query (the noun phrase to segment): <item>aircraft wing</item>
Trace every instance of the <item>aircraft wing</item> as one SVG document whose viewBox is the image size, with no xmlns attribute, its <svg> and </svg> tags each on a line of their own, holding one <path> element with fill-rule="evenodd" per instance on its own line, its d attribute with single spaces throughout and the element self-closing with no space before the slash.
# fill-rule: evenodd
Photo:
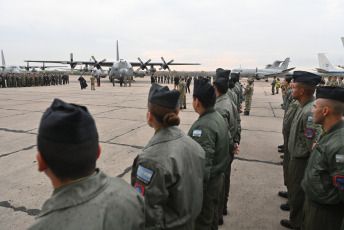
<svg viewBox="0 0 344 230">
<path fill-rule="evenodd" d="M 200 65 L 200 63 L 169 63 L 171 64 L 167 64 L 170 65 Z M 150 62 L 146 65 L 149 66 L 160 66 L 164 64 L 165 63 L 157 62 Z M 134 67 L 141 66 L 141 63 L 139 62 L 130 62 L 130 64 Z"/>
<path fill-rule="evenodd" d="M 70 64 L 72 63 L 78 65 L 93 65 L 97 64 L 93 61 L 62 61 L 54 61 L 38 60 L 24 60 L 24 62 L 28 62 L 45 63 L 53 63 L 66 64 Z M 101 66 L 112 66 L 114 62 L 103 62 L 102 61 Z"/>
<path fill-rule="evenodd" d="M 344 69 L 344 66 L 340 65 L 337 66 Z"/>
<path fill-rule="evenodd" d="M 288 72 L 296 68 L 294 67 L 292 68 L 286 69 L 281 72 L 283 73 Z"/>
</svg>

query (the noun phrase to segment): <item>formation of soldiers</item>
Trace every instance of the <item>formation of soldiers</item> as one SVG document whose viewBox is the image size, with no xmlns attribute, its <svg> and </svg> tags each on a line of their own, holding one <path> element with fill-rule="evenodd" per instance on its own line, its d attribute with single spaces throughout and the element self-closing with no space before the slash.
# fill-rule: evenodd
<svg viewBox="0 0 344 230">
<path fill-rule="evenodd" d="M 344 88 L 344 86 L 343 77 L 330 76 L 329 75 L 328 80 L 325 85 L 325 86 L 340 87 Z"/>
<path fill-rule="evenodd" d="M 286 77 L 284 84 L 285 92 L 282 107 L 285 111 L 283 121 L 282 132 L 284 141 L 283 145 L 278 146 L 279 152 L 283 152 L 283 171 L 284 181 L 287 191 L 280 191 L 278 195 L 287 199 L 286 203 L 282 204 L 280 208 L 285 211 L 290 211 L 289 219 L 282 219 L 280 223 L 285 227 L 291 229 L 314 230 L 325 230 L 340 229 L 344 216 L 344 138 L 344 122 L 342 118 L 344 110 L 344 89 L 340 85 L 342 77 L 337 85 L 330 77 L 325 87 L 315 87 L 319 84 L 325 85 L 324 79 L 317 75 L 303 71 L 294 71 L 294 75 Z"/>
<path fill-rule="evenodd" d="M 24 73 L 22 74 L 7 74 L 6 76 L 3 74 L 0 75 L 0 86 L 3 88 L 28 87 L 39 86 L 62 85 L 69 84 L 69 76 L 65 74 L 47 74 L 39 73 L 35 74 L 31 73 L 30 74 Z"/>
<path fill-rule="evenodd" d="M 119 178 L 111 178 L 99 169 L 95 169 L 95 162 L 100 154 L 98 135 L 94 120 L 85 107 L 66 103 L 57 98 L 42 116 L 37 141 L 38 150 L 37 159 L 39 171 L 44 172 L 52 180 L 55 192 L 45 203 L 40 214 L 31 229 L 78 229 L 82 228 L 103 229 L 218 229 L 218 225 L 223 223 L 223 216 L 228 214 L 227 206 L 229 197 L 231 166 L 234 155 L 238 153 L 241 136 L 241 121 L 240 117 L 242 98 L 242 88 L 238 76 L 229 79 L 229 71 L 218 71 L 212 86 L 207 79 L 202 78 L 194 80 L 193 101 L 193 109 L 200 116 L 191 126 L 187 135 L 178 128 L 180 121 L 178 115 L 180 107 L 184 108 L 180 90 L 186 93 L 187 84 L 182 76 L 179 90 L 169 90 L 167 86 L 152 84 L 148 97 L 147 122 L 156 132 L 146 146 L 133 162 L 131 177 L 131 186 Z M 63 158 L 60 152 L 63 148 Z"/>
</svg>

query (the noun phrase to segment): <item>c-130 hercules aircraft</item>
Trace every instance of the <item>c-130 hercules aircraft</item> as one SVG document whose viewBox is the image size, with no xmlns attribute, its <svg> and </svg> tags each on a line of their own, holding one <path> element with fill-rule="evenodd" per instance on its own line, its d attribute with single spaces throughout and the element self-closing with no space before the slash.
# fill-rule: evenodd
<svg viewBox="0 0 344 230">
<path fill-rule="evenodd" d="M 151 58 L 143 64 L 142 60 L 138 57 L 139 62 L 129 62 L 123 59 L 119 59 L 118 42 L 117 40 L 117 57 L 115 62 L 107 62 L 105 58 L 99 62 L 92 56 L 94 62 L 90 61 L 75 61 L 74 62 L 72 52 L 70 61 L 51 61 L 29 60 L 25 60 L 25 62 L 55 63 L 69 64 L 73 70 L 77 65 L 85 65 L 85 68 L 88 68 L 88 66 L 95 66 L 98 70 L 102 70 L 102 66 L 110 67 L 108 73 L 110 79 L 119 79 L 120 75 L 125 76 L 132 76 L 140 70 L 146 70 L 147 73 L 152 73 L 156 72 L 155 66 L 160 66 L 159 70 L 166 69 L 170 70 L 169 65 L 201 65 L 198 63 L 173 63 L 174 59 L 166 63 L 163 57 L 161 57 L 163 63 L 155 62 L 151 62 Z M 134 73 L 133 67 L 140 67 Z M 151 66 L 149 70 L 147 66 Z"/>
</svg>

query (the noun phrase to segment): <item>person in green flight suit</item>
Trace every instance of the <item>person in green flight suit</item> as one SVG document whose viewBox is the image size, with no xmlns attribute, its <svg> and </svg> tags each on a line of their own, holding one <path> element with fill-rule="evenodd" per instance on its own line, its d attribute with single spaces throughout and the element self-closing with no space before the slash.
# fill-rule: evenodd
<svg viewBox="0 0 344 230">
<path fill-rule="evenodd" d="M 292 97 L 297 100 L 300 104 L 291 125 L 288 143 L 288 149 L 290 152 L 290 158 L 288 168 L 288 196 L 290 204 L 290 220 L 282 219 L 280 223 L 284 227 L 296 229 L 301 229 L 301 218 L 303 211 L 303 204 L 305 196 L 301 187 L 301 183 L 307 162 L 311 152 L 313 141 L 318 134 L 321 133 L 321 126 L 313 123 L 313 116 L 311 111 L 313 107 L 315 99 L 314 94 L 316 85 L 321 81 L 321 76 L 305 71 L 294 71 L 292 76 L 294 81 L 292 91 Z"/>
<path fill-rule="evenodd" d="M 28 230 L 46 229 L 57 230 L 62 229 L 66 230 L 85 229 L 124 229 L 139 230 L 144 229 L 144 199 L 130 185 L 120 178 L 112 178 L 96 167 L 96 161 L 99 157 L 101 152 L 96 124 L 94 120 L 86 107 L 67 103 L 56 98 L 42 116 L 38 132 L 37 143 L 38 151 L 37 156 L 38 170 L 45 173 L 51 181 L 54 188 L 53 194 L 43 205 L 42 209 L 35 222 Z"/>
<path fill-rule="evenodd" d="M 131 178 L 131 185 L 145 198 L 146 210 L 146 229 L 159 229 L 192 230 L 194 225 L 194 221 L 202 209 L 203 185 L 205 154 L 201 146 L 177 127 L 180 123 L 179 112 L 179 98 L 180 94 L 178 90 L 169 90 L 168 86 L 163 86 L 153 83 L 150 89 L 148 99 L 148 109 L 146 117 L 148 125 L 154 129 L 154 135 L 143 149 L 141 154 L 136 157 L 133 163 Z"/>
<path fill-rule="evenodd" d="M 226 123 L 229 132 L 230 144 L 229 150 L 230 162 L 224 174 L 224 183 L 222 192 L 220 195 L 220 197 L 218 209 L 218 213 L 219 225 L 223 225 L 223 215 L 227 215 L 227 206 L 230 188 L 230 183 L 231 165 L 234 159 L 234 154 L 238 154 L 238 149 L 234 149 L 234 138 L 239 130 L 238 129 L 238 112 L 236 107 L 232 101 L 231 101 L 226 93 L 228 89 L 229 76 L 219 76 L 218 74 L 214 78 L 213 84 L 215 89 L 216 95 L 216 102 L 214 107 L 217 112 L 221 115 Z"/>
<path fill-rule="evenodd" d="M 306 198 L 304 204 L 303 223 L 302 230 L 331 230 L 340 229 L 344 215 L 344 122 L 342 118 L 344 110 L 344 89 L 339 87 L 318 87 L 316 94 L 317 99 L 312 110 L 314 123 L 322 125 L 323 132 L 315 139 L 302 183 L 302 187 L 305 193 Z"/>
<path fill-rule="evenodd" d="M 230 162 L 229 147 L 229 134 L 226 123 L 220 114 L 214 110 L 216 98 L 215 88 L 205 81 L 201 79 L 194 82 L 193 99 L 193 107 L 195 112 L 199 114 L 199 118 L 194 122 L 187 134 L 201 145 L 205 152 L 205 170 L 203 184 L 203 199 L 202 210 L 195 222 L 195 229 L 199 230 L 208 229 L 218 229 L 218 213 L 219 195 L 221 194 L 223 186 L 223 178 Z"/>
<path fill-rule="evenodd" d="M 275 95 L 275 86 L 277 82 L 276 79 L 276 75 L 275 77 L 274 75 L 273 80 L 271 84 L 272 88 L 272 95 Z"/>
</svg>

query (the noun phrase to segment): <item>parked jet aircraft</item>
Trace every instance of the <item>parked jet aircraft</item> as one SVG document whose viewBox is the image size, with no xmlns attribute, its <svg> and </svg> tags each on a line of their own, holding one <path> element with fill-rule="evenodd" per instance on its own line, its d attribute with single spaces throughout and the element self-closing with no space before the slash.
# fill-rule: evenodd
<svg viewBox="0 0 344 230">
<path fill-rule="evenodd" d="M 160 66 L 159 70 L 164 69 L 168 69 L 170 71 L 169 65 L 201 65 L 198 63 L 173 63 L 174 59 L 166 63 L 163 57 L 161 57 L 163 63 L 155 62 L 151 62 L 150 59 L 144 63 L 142 61 L 139 57 L 138 60 L 141 62 L 129 62 L 123 59 L 119 59 L 118 40 L 117 42 L 117 57 L 115 62 L 107 62 L 105 58 L 99 62 L 92 56 L 93 61 L 74 61 L 71 53 L 71 61 L 47 61 L 27 60 L 24 62 L 33 62 L 50 63 L 54 63 L 69 64 L 73 70 L 76 65 L 85 65 L 85 67 L 92 66 L 96 67 L 98 70 L 102 70 L 101 66 L 106 66 L 110 67 L 108 74 L 111 79 L 119 79 L 120 75 L 135 75 L 134 72 L 133 67 L 138 67 L 137 72 L 141 69 L 146 70 L 152 73 L 156 72 L 155 66 Z M 150 65 L 150 69 L 146 68 Z"/>
<path fill-rule="evenodd" d="M 341 37 L 342 43 L 344 47 L 344 37 Z M 344 65 L 339 65 L 337 66 L 344 69 Z"/>
<path fill-rule="evenodd" d="M 316 69 L 318 73 L 333 74 L 344 74 L 344 72 L 343 70 L 339 70 L 333 67 L 332 65 L 327 58 L 324 53 L 320 53 L 318 54 L 319 68 L 316 68 Z"/>
<path fill-rule="evenodd" d="M 289 61 L 290 63 L 290 59 L 288 56 L 283 62 L 281 61 L 275 61 L 272 65 L 268 64 L 265 69 L 257 69 L 259 68 L 253 69 L 240 69 L 242 68 L 237 69 L 233 69 L 231 73 L 240 73 L 241 78 L 242 77 L 246 77 L 255 76 L 257 80 L 261 79 L 262 78 L 271 77 L 287 73 L 296 68 L 289 68 L 288 70 Z M 282 62 L 281 66 L 278 65 Z"/>
</svg>

